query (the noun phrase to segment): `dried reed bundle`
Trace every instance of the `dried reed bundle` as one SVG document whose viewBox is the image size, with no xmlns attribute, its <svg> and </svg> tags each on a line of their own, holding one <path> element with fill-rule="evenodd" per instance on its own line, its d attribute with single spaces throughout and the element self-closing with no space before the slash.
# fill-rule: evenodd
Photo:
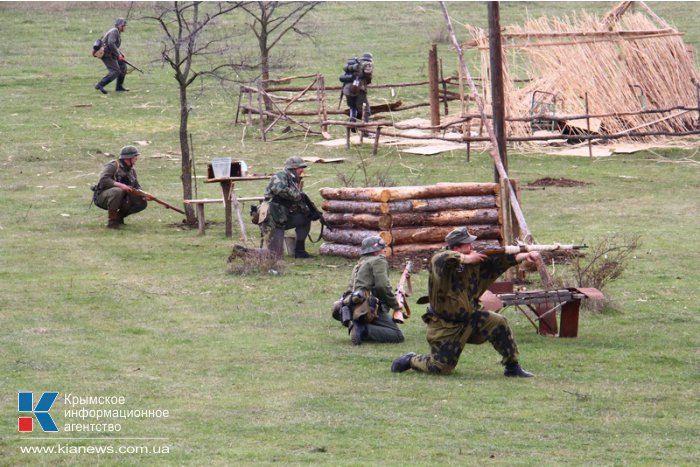
<svg viewBox="0 0 700 467">
<path fill-rule="evenodd" d="M 648 114 L 637 113 L 646 109 L 666 109 L 678 106 L 697 107 L 696 87 L 693 83 L 698 77 L 691 49 L 682 41 L 682 35 L 650 11 L 630 13 L 624 2 L 604 18 L 585 13 L 557 18 L 538 18 L 519 26 L 509 26 L 502 36 L 504 51 L 504 77 L 506 112 L 509 117 L 527 117 L 533 106 L 533 92 L 556 94 L 556 113 L 558 117 L 586 114 L 584 96 L 588 95 L 588 115 L 631 113 L 627 115 L 601 117 L 600 133 L 621 134 L 635 130 L 650 132 L 682 132 L 694 127 L 697 113 L 688 111 Z M 478 48 L 481 54 L 481 74 L 484 81 L 489 80 L 488 35 L 482 30 L 471 27 L 472 39 L 468 46 Z M 532 133 L 528 122 L 508 122 L 509 136 L 526 136 Z M 482 97 L 490 103 L 490 85 L 484 84 Z M 579 119 L 573 124 L 586 128 L 585 119 Z"/>
</svg>

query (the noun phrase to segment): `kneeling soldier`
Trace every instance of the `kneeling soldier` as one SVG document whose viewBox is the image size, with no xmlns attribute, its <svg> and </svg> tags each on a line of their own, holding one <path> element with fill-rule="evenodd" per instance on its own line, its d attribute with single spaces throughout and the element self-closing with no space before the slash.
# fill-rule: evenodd
<svg viewBox="0 0 700 467">
<path fill-rule="evenodd" d="M 447 248 L 434 254 L 430 260 L 428 292 L 430 306 L 422 318 L 427 324 L 427 340 L 430 347 L 430 354 L 420 355 L 410 352 L 394 360 L 391 367 L 391 372 L 402 372 L 412 368 L 418 371 L 437 374 L 448 374 L 454 369 L 466 344 L 481 344 L 487 341 L 500 353 L 505 370 L 504 375 L 510 377 L 529 377 L 534 376 L 520 367 L 518 360 L 519 353 L 511 330 L 505 318 L 499 314 L 483 310 L 478 299 L 498 277 L 511 267 L 522 261 L 535 261 L 540 254 L 536 252 L 487 256 L 472 250 L 472 242 L 477 238 L 470 234 L 465 226 L 452 231 L 446 236 Z"/>
<path fill-rule="evenodd" d="M 364 301 L 355 305 L 353 310 L 352 319 L 348 325 L 352 344 L 359 345 L 364 341 L 382 343 L 399 343 L 404 341 L 403 334 L 391 317 L 389 310 L 403 311 L 395 296 L 389 280 L 388 269 L 388 262 L 382 253 L 386 246 L 384 240 L 377 236 L 370 236 L 363 240 L 361 246 L 361 256 L 352 273 L 348 291 L 356 296 L 360 295 L 364 297 Z"/>
</svg>

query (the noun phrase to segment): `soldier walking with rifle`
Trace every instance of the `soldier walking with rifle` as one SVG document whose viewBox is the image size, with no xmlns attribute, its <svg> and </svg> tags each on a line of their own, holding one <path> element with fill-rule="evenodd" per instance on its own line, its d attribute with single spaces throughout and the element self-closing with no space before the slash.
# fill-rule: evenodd
<svg viewBox="0 0 700 467">
<path fill-rule="evenodd" d="M 142 191 L 136 175 L 135 164 L 140 154 L 136 146 L 128 145 L 121 149 L 119 159 L 107 163 L 100 174 L 98 184 L 92 188 L 94 192 L 93 201 L 97 206 L 108 211 L 108 228 L 117 229 L 124 224 L 124 218 L 147 208 L 147 201 L 154 200 L 153 196 Z"/>
<path fill-rule="evenodd" d="M 529 377 L 534 376 L 520 367 L 518 349 L 511 330 L 505 318 L 499 314 L 483 310 L 478 299 L 498 277 L 511 267 L 523 261 L 535 262 L 539 256 L 538 251 L 533 251 L 514 254 L 498 253 L 487 256 L 472 249 L 472 242 L 477 238 L 470 234 L 465 226 L 450 232 L 446 237 L 447 249 L 435 253 L 430 260 L 428 293 L 430 306 L 422 318 L 428 325 L 427 338 L 431 353 L 423 355 L 410 352 L 394 360 L 391 367 L 391 372 L 403 372 L 409 369 L 436 374 L 449 374 L 456 366 L 466 343 L 477 345 L 489 341 L 502 357 L 501 363 L 505 366 L 504 375 L 510 377 Z"/>
<path fill-rule="evenodd" d="M 124 53 L 120 50 L 121 42 L 121 34 L 124 30 L 127 24 L 126 18 L 118 18 L 115 23 L 115 26 L 106 32 L 102 40 L 104 47 L 104 54 L 101 58 L 109 73 L 99 82 L 95 85 L 95 89 L 99 90 L 102 94 L 107 94 L 105 87 L 111 82 L 116 79 L 116 92 L 123 92 L 130 91 L 124 85 L 125 78 L 127 71 L 127 64 Z"/>
</svg>

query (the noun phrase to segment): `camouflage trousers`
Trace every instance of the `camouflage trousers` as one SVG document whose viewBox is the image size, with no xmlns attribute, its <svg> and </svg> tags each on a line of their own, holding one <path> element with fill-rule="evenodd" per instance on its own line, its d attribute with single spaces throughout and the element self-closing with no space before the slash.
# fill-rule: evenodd
<svg viewBox="0 0 700 467">
<path fill-rule="evenodd" d="M 411 360 L 411 368 L 428 373 L 449 374 L 456 366 L 462 351 L 467 343 L 477 345 L 489 341 L 502 357 L 502 365 L 518 362 L 518 350 L 510 328 L 505 318 L 499 314 L 483 310 L 472 312 L 464 322 L 458 322 L 446 321 L 431 313 L 427 313 L 423 318 L 428 325 L 426 338 L 430 346 L 430 354 L 414 356 Z"/>
</svg>

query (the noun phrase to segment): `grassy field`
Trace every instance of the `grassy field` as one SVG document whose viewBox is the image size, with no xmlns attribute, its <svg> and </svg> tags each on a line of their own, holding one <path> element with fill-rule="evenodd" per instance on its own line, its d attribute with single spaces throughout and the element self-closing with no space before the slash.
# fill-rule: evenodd
<svg viewBox="0 0 700 467">
<path fill-rule="evenodd" d="M 103 165 L 127 143 L 149 141 L 137 166 L 143 188 L 177 205 L 180 199 L 177 89 L 170 70 L 160 67 L 157 26 L 133 19 L 122 39 L 128 58 L 147 73 L 127 76 L 128 94 L 102 96 L 92 87 L 104 74 L 103 64 L 88 55 L 91 45 L 131 4 L 0 3 L 0 103 L 0 191 L 0 465 L 234 465 L 257 464 L 396 465 L 697 465 L 700 461 L 700 349 L 698 308 L 700 236 L 697 140 L 686 140 L 683 148 L 648 151 L 594 160 L 509 152 L 510 175 L 524 185 L 542 177 L 563 177 L 590 183 L 579 187 L 522 191 L 522 203 L 529 226 L 539 242 L 594 243 L 609 234 L 640 235 L 642 244 L 623 276 L 604 291 L 613 304 L 601 313 L 583 313 L 577 339 L 539 337 L 524 317 L 511 309 L 505 312 L 518 340 L 524 367 L 537 375 L 528 381 L 504 379 L 498 356 L 489 345 L 467 347 L 453 376 L 441 377 L 388 371 L 392 360 L 407 351 L 427 351 L 420 306 L 403 328 L 407 340 L 403 344 L 351 346 L 346 331 L 330 318 L 330 304 L 344 290 L 353 262 L 340 258 L 288 259 L 284 274 L 233 275 L 226 272 L 232 241 L 224 236 L 223 209 L 208 206 L 210 225 L 205 236 L 182 224 L 182 216 L 153 204 L 120 231 L 105 230 L 106 212 L 89 205 L 92 185 Z M 291 67 L 280 76 L 317 72 L 335 78 L 346 58 L 371 49 L 376 59 L 378 84 L 423 80 L 430 41 L 444 33 L 444 21 L 436 2 L 344 3 L 324 3 L 311 18 L 317 42 L 294 40 L 279 45 Z M 317 202 L 320 186 L 339 186 L 338 172 L 352 173 L 369 148 L 324 149 L 311 137 L 261 143 L 256 132 L 233 124 L 238 87 L 208 84 L 202 92 L 193 89 L 191 126 L 199 175 L 213 157 L 228 156 L 246 160 L 255 172 L 272 172 L 291 154 L 349 158 L 345 164 L 312 165 L 306 189 Z M 382 148 L 369 162 L 370 175 L 388 175 L 396 185 L 432 184 L 441 181 L 492 181 L 494 171 L 487 153 L 475 153 L 468 164 L 462 151 L 421 158 Z M 53 434 L 18 432 L 17 392 L 48 392 L 61 393 L 50 412 L 61 431 Z M 609 10 L 612 2 L 506 2 L 501 5 L 501 24 L 537 15 Z M 686 33 L 685 40 L 699 50 L 700 32 L 695 29 L 700 3 L 649 2 L 656 13 Z M 447 6 L 460 23 L 486 26 L 484 3 L 451 2 Z M 199 180 L 199 198 L 220 196 L 218 187 Z M 261 195 L 265 181 L 240 186 L 242 196 Z M 412 277 L 418 295 L 427 289 L 426 273 Z M 134 3 L 132 19 L 149 13 L 150 4 Z M 443 42 L 439 49 L 448 70 L 454 55 Z M 31 447 L 57 450 L 53 454 L 25 452 Z M 103 397 L 93 405 L 79 402 L 87 397 Z M 95 427 L 119 424 L 119 432 Z"/>
</svg>

